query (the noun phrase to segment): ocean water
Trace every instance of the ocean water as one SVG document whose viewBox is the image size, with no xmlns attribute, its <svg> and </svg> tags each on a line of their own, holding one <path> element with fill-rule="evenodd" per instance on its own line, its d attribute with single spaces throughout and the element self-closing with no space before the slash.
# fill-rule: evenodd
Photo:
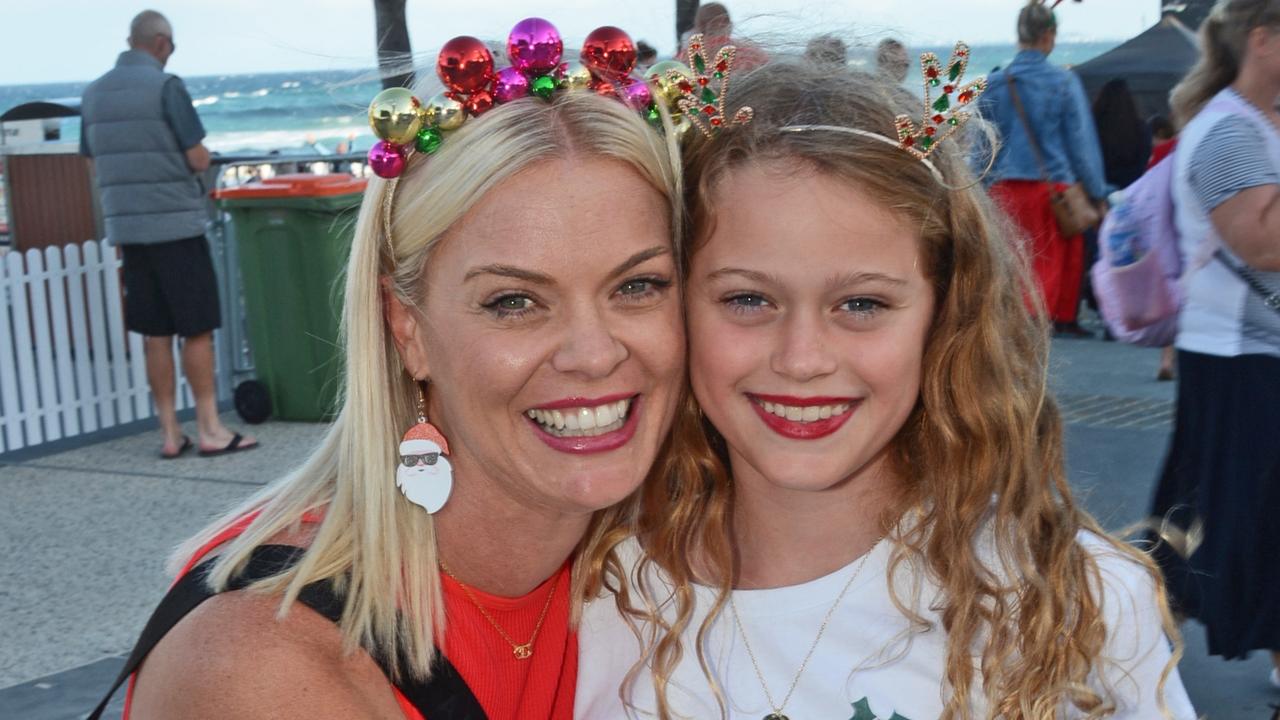
<svg viewBox="0 0 1280 720">
<path fill-rule="evenodd" d="M 334 151 L 344 144 L 355 150 L 366 150 L 374 140 L 365 118 L 368 102 L 380 88 L 374 69 L 189 77 L 183 78 L 208 133 L 206 144 L 211 150 L 225 153 L 279 150 L 289 152 Z M 26 102 L 79 96 L 88 82 L 35 85 L 0 86 L 0 112 Z M 972 78 L 1008 63 L 1017 52 L 1013 45 L 973 46 L 968 77 Z M 1061 65 L 1077 65 L 1117 45 L 1113 42 L 1061 43 L 1051 59 Z M 79 119 L 62 120 L 62 139 L 69 141 L 79 140 Z M 854 53 L 851 58 L 852 66 L 865 66 L 870 62 L 866 53 Z M 933 50 L 945 63 L 952 48 L 917 48 L 913 50 Z M 920 87 L 918 66 L 906 83 L 912 88 Z"/>
</svg>

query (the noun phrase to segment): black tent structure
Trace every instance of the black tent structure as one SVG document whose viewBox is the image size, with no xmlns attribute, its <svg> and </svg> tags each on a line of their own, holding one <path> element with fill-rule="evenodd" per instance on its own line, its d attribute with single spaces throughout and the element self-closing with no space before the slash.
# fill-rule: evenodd
<svg viewBox="0 0 1280 720">
<path fill-rule="evenodd" d="M 1115 48 L 1073 68 L 1081 79 L 1091 101 L 1106 82 L 1116 78 L 1123 78 L 1127 81 L 1143 117 L 1169 114 L 1168 93 L 1186 74 L 1198 59 L 1199 53 L 1196 36 L 1171 14 L 1166 14 L 1159 23 Z"/>
</svg>

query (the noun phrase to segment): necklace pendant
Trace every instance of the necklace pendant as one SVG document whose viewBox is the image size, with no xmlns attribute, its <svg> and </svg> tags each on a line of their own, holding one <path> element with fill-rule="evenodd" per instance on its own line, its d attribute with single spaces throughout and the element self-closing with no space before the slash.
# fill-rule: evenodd
<svg viewBox="0 0 1280 720">
<path fill-rule="evenodd" d="M 778 712 L 774 712 L 767 715 L 762 720 L 789 720 L 788 717 Z"/>
<path fill-rule="evenodd" d="M 513 646 L 513 653 L 516 658 L 522 660 L 530 658 L 533 653 L 530 642 L 525 644 L 517 645 Z"/>
</svg>

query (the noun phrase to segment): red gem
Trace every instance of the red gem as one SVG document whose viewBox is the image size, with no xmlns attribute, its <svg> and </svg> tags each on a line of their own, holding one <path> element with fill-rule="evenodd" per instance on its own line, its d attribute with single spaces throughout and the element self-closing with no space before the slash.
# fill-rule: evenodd
<svg viewBox="0 0 1280 720">
<path fill-rule="evenodd" d="M 682 80 L 678 83 L 678 87 L 682 93 L 688 94 L 692 93 L 693 89 L 691 84 L 687 81 Z"/>
<path fill-rule="evenodd" d="M 714 115 L 716 112 L 716 106 L 708 104 L 702 108 L 702 112 L 707 115 Z"/>
<path fill-rule="evenodd" d="M 699 43 L 692 43 L 690 47 L 691 49 L 696 51 L 701 49 L 703 44 Z"/>
<path fill-rule="evenodd" d="M 945 85 L 943 89 L 944 94 L 951 94 L 955 89 L 953 85 Z"/>
<path fill-rule="evenodd" d="M 972 91 L 965 91 L 960 94 L 958 98 L 959 102 L 964 103 L 970 102 L 973 98 L 973 94 Z"/>
<path fill-rule="evenodd" d="M 908 136 L 902 140 L 902 144 L 907 147 L 912 147 L 915 143 L 913 136 Z"/>
<path fill-rule="evenodd" d="M 713 117 L 708 121 L 714 126 L 720 126 L 722 123 L 722 119 L 719 117 Z"/>
<path fill-rule="evenodd" d="M 716 66 L 716 70 L 720 72 L 726 72 L 728 68 L 728 63 L 724 60 L 720 60 Z"/>
<path fill-rule="evenodd" d="M 940 114 L 933 116 L 932 120 L 936 124 L 942 124 L 945 119 L 943 115 Z"/>
<path fill-rule="evenodd" d="M 935 135 L 937 129 L 931 126 L 930 127 L 926 127 L 924 131 L 926 135 L 931 136 Z"/>
<path fill-rule="evenodd" d="M 929 67 L 926 71 L 926 76 L 931 79 L 937 78 L 939 75 L 939 70 L 935 67 Z"/>
<path fill-rule="evenodd" d="M 699 85 L 704 87 L 708 85 L 709 79 L 705 77 L 700 77 L 696 80 L 698 80 Z"/>
</svg>

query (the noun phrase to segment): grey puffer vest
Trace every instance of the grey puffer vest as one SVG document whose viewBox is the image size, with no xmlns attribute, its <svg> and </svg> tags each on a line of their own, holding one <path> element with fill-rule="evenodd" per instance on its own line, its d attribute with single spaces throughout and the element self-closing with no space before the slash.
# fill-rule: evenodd
<svg viewBox="0 0 1280 720">
<path fill-rule="evenodd" d="M 162 89 L 172 75 L 164 73 L 158 60 L 143 52 L 132 50 L 120 54 L 116 67 L 92 83 L 83 93 L 81 105 L 82 125 L 94 163 L 108 240 L 113 244 L 152 244 L 198 236 L 204 233 L 207 218 L 202 186 L 187 164 L 186 157 L 164 115 Z"/>
</svg>

